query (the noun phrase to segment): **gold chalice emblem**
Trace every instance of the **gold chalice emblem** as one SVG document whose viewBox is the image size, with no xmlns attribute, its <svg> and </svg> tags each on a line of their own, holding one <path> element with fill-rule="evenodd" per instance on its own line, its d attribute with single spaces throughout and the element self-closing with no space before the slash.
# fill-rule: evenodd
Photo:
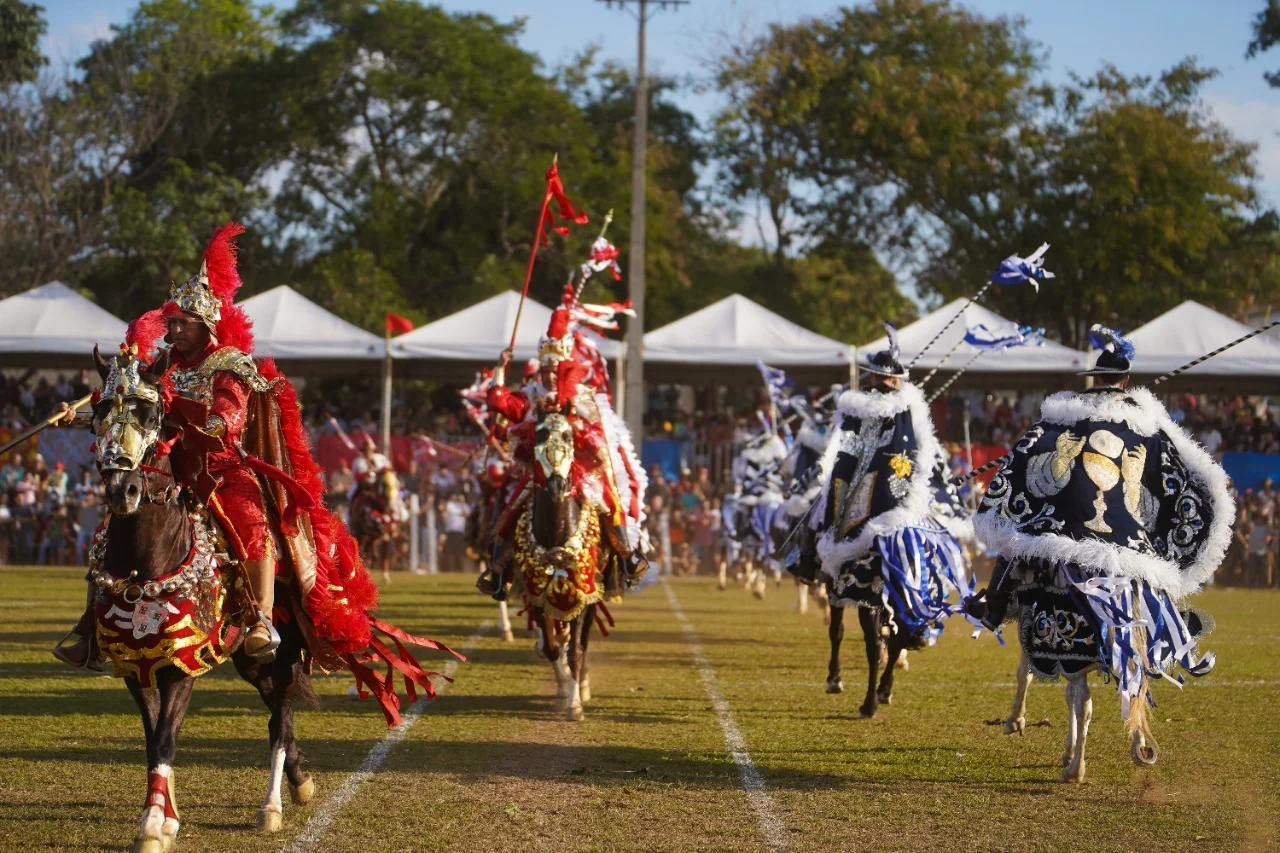
<svg viewBox="0 0 1280 853">
<path fill-rule="evenodd" d="M 1092 482 L 1099 488 L 1094 502 L 1095 517 L 1084 524 L 1086 528 L 1099 533 L 1110 533 L 1114 530 L 1107 524 L 1104 518 L 1106 508 L 1105 494 L 1119 484 L 1121 472 L 1119 467 L 1113 460 L 1123 452 L 1124 444 L 1120 438 L 1107 430 L 1099 430 L 1089 436 L 1088 445 L 1094 450 L 1084 452 L 1082 458 L 1086 473 Z"/>
</svg>

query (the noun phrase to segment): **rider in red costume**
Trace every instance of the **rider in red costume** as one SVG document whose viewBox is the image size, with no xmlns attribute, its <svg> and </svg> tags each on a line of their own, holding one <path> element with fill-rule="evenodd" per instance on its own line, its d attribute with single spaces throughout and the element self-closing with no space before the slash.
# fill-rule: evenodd
<svg viewBox="0 0 1280 853">
<path fill-rule="evenodd" d="M 578 357 L 575 335 L 570 329 L 570 309 L 561 306 L 553 312 L 547 334 L 540 342 L 537 379 L 520 391 L 512 391 L 504 385 L 505 372 L 512 359 L 512 349 L 503 350 L 486 402 L 493 416 L 500 415 L 507 421 L 506 433 L 513 446 L 512 458 L 521 471 L 510 474 L 519 479 L 512 500 L 500 513 L 492 533 L 495 539 L 494 558 L 478 582 L 480 590 L 501 599 L 505 597 L 507 562 L 503 557 L 517 517 L 530 494 L 529 484 L 541 469 L 534 462 L 534 430 L 539 414 L 558 412 L 568 417 L 574 435 L 574 463 L 571 470 L 572 488 L 602 513 L 607 542 L 619 557 L 629 578 L 635 580 L 648 567 L 639 538 L 628 530 L 628 519 L 639 515 L 629 487 L 625 496 L 619 491 L 615 457 L 596 395 L 596 387 L 587 381 L 592 369 Z"/>
</svg>

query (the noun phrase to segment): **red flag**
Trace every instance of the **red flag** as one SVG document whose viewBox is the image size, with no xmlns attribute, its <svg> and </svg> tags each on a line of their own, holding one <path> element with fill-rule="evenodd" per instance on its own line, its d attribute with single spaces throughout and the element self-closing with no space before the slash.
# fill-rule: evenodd
<svg viewBox="0 0 1280 853">
<path fill-rule="evenodd" d="M 569 233 L 568 225 L 556 225 L 557 215 L 563 221 L 578 224 L 586 224 L 589 220 L 585 212 L 575 209 L 572 202 L 566 195 L 563 184 L 558 171 L 558 163 L 554 161 L 546 173 L 547 191 L 549 199 L 555 201 L 555 207 L 547 207 L 545 216 L 553 231 L 563 236 Z M 547 241 L 544 235 L 543 245 L 547 245 Z"/>
<path fill-rule="evenodd" d="M 407 318 L 390 312 L 386 312 L 385 319 L 386 330 L 388 334 L 402 334 L 410 332 L 414 330 L 414 323 Z"/>
</svg>

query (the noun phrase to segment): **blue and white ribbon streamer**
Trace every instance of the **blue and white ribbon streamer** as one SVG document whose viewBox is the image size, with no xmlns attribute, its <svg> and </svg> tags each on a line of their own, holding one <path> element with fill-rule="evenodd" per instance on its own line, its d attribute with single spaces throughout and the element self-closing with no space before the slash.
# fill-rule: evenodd
<svg viewBox="0 0 1280 853">
<path fill-rule="evenodd" d="M 1018 346 L 1044 346 L 1044 329 L 1027 326 L 1013 326 L 1009 331 L 1001 333 L 991 330 L 984 324 L 976 324 L 968 329 L 963 340 L 975 349 L 996 352 Z"/>
<path fill-rule="evenodd" d="M 1029 283 L 1038 291 L 1038 280 L 1054 278 L 1054 274 L 1044 269 L 1044 255 L 1050 247 L 1048 243 L 1044 243 L 1025 259 L 1015 254 L 1005 259 L 990 280 L 993 284 L 1014 285 Z"/>
</svg>

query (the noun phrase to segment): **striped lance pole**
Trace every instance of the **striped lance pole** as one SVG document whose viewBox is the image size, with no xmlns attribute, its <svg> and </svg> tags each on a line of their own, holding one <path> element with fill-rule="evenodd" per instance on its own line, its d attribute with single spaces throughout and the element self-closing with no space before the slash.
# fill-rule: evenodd
<svg viewBox="0 0 1280 853">
<path fill-rule="evenodd" d="M 939 397 L 965 372 L 988 350 L 983 349 L 979 349 L 972 358 L 971 358 L 952 376 L 930 396 L 927 399 L 927 404 L 931 404 Z"/>
<path fill-rule="evenodd" d="M 992 285 L 994 281 L 988 281 L 971 297 L 964 304 L 961 308 L 912 359 L 907 366 L 908 370 L 916 364 L 919 360 L 945 333 L 956 321 L 962 317 L 967 309 L 978 301 Z"/>
</svg>

